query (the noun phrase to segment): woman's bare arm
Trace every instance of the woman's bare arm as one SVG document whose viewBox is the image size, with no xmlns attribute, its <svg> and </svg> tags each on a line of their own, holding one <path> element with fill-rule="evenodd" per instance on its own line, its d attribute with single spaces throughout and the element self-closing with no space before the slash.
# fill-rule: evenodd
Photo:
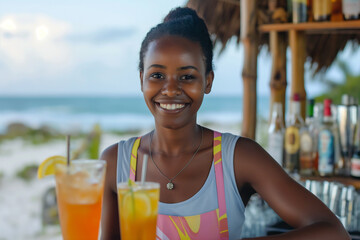
<svg viewBox="0 0 360 240">
<path fill-rule="evenodd" d="M 295 239 L 340 240 L 346 240 L 351 238 L 339 220 L 319 199 L 290 177 L 263 148 L 253 141 L 245 138 L 240 138 L 237 143 L 234 159 L 235 175 L 238 186 L 245 182 L 250 184 L 256 191 L 282 219 L 296 229 L 280 235 L 257 238 L 258 239 L 283 239 L 290 240 Z"/>
<path fill-rule="evenodd" d="M 105 149 L 100 158 L 107 161 L 107 171 L 105 180 L 104 193 L 103 204 L 102 208 L 101 229 L 101 240 L 105 240 L 120 239 L 119 219 L 118 214 L 118 206 L 116 188 L 116 180 L 117 158 L 117 143 Z"/>
</svg>

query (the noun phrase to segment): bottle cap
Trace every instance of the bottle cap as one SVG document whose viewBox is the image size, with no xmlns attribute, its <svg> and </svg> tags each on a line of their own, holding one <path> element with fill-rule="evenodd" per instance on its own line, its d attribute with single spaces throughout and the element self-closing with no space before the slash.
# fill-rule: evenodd
<svg viewBox="0 0 360 240">
<path fill-rule="evenodd" d="M 293 96 L 293 101 L 300 101 L 300 95 L 297 93 L 296 92 Z"/>
<path fill-rule="evenodd" d="M 321 118 L 323 115 L 323 103 L 321 102 L 317 102 L 314 106 L 314 117 L 317 118 Z"/>
<path fill-rule="evenodd" d="M 349 106 L 350 105 L 358 105 L 357 101 L 358 103 L 358 101 L 356 97 L 350 96 Z"/>
<path fill-rule="evenodd" d="M 348 94 L 343 94 L 341 99 L 342 105 L 347 105 L 345 106 L 350 105 L 350 100 L 351 102 L 350 97 Z"/>
<path fill-rule="evenodd" d="M 309 117 L 313 117 L 314 115 L 314 108 L 315 100 L 313 99 L 309 99 L 308 103 L 307 112 L 307 116 Z"/>
<path fill-rule="evenodd" d="M 332 100 L 330 99 L 325 99 L 324 102 L 324 116 L 331 116 L 331 108 Z"/>
</svg>

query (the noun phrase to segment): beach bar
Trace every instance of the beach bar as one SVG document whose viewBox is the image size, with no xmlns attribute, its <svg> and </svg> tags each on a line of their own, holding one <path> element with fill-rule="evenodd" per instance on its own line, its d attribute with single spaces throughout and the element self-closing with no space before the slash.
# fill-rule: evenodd
<svg viewBox="0 0 360 240">
<path fill-rule="evenodd" d="M 243 105 L 241 135 L 255 140 L 256 135 L 257 109 L 257 61 L 260 50 L 264 47 L 270 52 L 272 61 L 271 75 L 268 76 L 271 99 L 268 106 L 271 114 L 274 103 L 281 103 L 283 123 L 288 115 L 293 110 L 291 102 L 295 95 L 299 98 L 302 118 L 306 119 L 307 99 L 304 76 L 306 72 L 305 65 L 309 62 L 313 77 L 325 73 L 336 60 L 338 53 L 342 52 L 347 44 L 353 44 L 354 49 L 358 48 L 360 40 L 360 24 L 359 15 L 354 16 L 352 20 L 346 13 L 347 7 L 345 1 L 329 0 L 330 9 L 325 18 L 318 14 L 319 8 L 316 1 L 266 0 L 188 0 L 187 6 L 196 9 L 206 22 L 214 40 L 214 44 L 221 44 L 220 54 L 225 48 L 230 39 L 237 38 L 237 44 L 242 44 L 244 49 L 243 54 L 244 63 L 242 72 L 239 76 L 243 83 Z M 312 192 L 316 195 L 316 184 L 318 189 L 328 184 L 339 184 L 360 190 L 360 179 L 351 177 L 347 174 L 336 174 L 329 176 L 319 176 L 319 173 L 305 176 L 297 176 L 299 181 L 303 182 L 310 191 L 312 185 Z M 267 222 L 273 225 L 265 227 L 265 222 L 262 229 L 269 234 L 287 231 L 291 227 L 268 216 L 270 215 L 263 215 Z M 256 199 L 257 205 L 261 207 L 253 211 L 259 213 L 269 208 L 260 199 Z M 360 232 L 352 233 L 352 239 L 360 239 Z M 287 72 L 291 69 L 290 79 L 287 79 Z M 288 85 L 290 87 L 288 97 L 286 94 Z M 253 223 L 257 221 L 264 222 L 260 219 L 256 219 Z M 290 64 L 286 61 L 290 57 Z M 272 117 L 270 114 L 269 123 Z"/>
</svg>

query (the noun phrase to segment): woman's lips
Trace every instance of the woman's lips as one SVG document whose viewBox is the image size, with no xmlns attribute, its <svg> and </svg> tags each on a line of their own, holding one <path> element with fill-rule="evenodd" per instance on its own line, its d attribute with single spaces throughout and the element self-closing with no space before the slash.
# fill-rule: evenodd
<svg viewBox="0 0 360 240">
<path fill-rule="evenodd" d="M 177 110 L 181 109 L 185 107 L 185 104 L 181 103 L 182 104 L 176 103 L 161 103 L 159 104 L 162 109 L 169 110 Z"/>
</svg>

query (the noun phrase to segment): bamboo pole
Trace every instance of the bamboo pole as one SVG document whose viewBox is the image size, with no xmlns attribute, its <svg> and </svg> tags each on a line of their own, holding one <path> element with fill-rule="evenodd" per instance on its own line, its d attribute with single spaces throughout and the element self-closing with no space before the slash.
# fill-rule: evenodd
<svg viewBox="0 0 360 240">
<path fill-rule="evenodd" d="M 243 111 L 242 132 L 242 136 L 250 138 L 255 139 L 256 132 L 257 92 L 256 87 L 257 73 L 257 67 L 258 45 L 258 34 L 256 28 L 256 10 L 257 0 L 241 0 L 241 40 L 244 47 L 244 62 L 242 74 L 243 84 Z"/>
<path fill-rule="evenodd" d="M 281 32 L 271 31 L 270 34 L 270 49 L 272 57 L 272 64 L 270 84 L 271 93 L 270 114 L 269 119 L 269 123 L 271 120 L 271 116 L 273 104 L 274 102 L 278 102 L 282 103 L 283 119 L 285 123 L 285 111 L 286 89 L 287 85 L 286 72 L 286 52 L 287 46 L 286 41 L 286 37 L 285 33 Z"/>
<path fill-rule="evenodd" d="M 291 76 L 292 76 L 291 83 L 291 99 L 295 93 L 299 93 L 301 104 L 301 114 L 304 120 L 305 119 L 306 105 L 306 93 L 304 83 L 304 66 L 306 58 L 305 34 L 306 32 L 302 31 L 290 30 L 289 37 L 290 37 L 291 59 L 291 65 L 292 69 Z"/>
</svg>

